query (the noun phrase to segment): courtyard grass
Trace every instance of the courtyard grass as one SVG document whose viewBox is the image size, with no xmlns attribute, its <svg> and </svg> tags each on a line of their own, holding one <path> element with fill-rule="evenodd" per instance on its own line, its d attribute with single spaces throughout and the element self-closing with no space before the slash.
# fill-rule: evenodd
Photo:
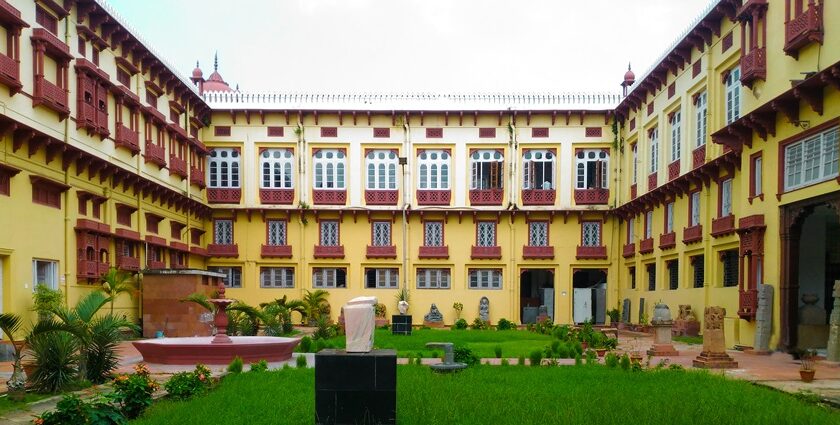
<svg viewBox="0 0 840 425">
<path fill-rule="evenodd" d="M 398 422 L 402 425 L 469 424 L 520 424 L 531 423 L 554 424 L 828 424 L 840 423 L 840 413 L 802 401 L 792 396 L 750 384 L 699 371 L 660 371 L 632 372 L 598 366 L 562 367 L 476 366 L 458 374 L 438 375 L 423 366 L 398 366 Z M 225 377 L 218 389 L 187 402 L 161 401 L 155 403 L 135 424 L 146 425 L 188 423 L 243 424 L 301 424 L 314 422 L 314 369 L 288 369 L 264 373 L 247 373 Z"/>
<path fill-rule="evenodd" d="M 675 336 L 671 338 L 673 341 L 678 342 L 684 343 L 692 345 L 703 345 L 703 336 Z"/>
<path fill-rule="evenodd" d="M 429 342 L 451 342 L 457 345 L 467 345 L 479 358 L 490 358 L 495 357 L 495 347 L 500 346 L 502 350 L 502 357 L 515 358 L 521 355 L 526 356 L 534 350 L 541 350 L 551 343 L 552 337 L 533 332 L 512 330 L 507 331 L 485 330 L 463 330 L 423 329 L 413 330 L 411 336 L 401 335 L 392 335 L 390 330 L 384 329 L 376 329 L 374 342 L 375 348 L 384 349 L 396 349 L 399 357 L 407 357 L 411 356 L 434 357 L 433 353 L 443 354 L 441 349 L 428 349 L 425 345 Z M 326 341 L 336 348 L 344 348 L 346 338 L 342 335 Z"/>
</svg>

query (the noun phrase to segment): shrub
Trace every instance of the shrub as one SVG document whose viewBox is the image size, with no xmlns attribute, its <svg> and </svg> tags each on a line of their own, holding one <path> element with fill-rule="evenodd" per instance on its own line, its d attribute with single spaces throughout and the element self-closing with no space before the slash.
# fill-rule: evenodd
<svg viewBox="0 0 840 425">
<path fill-rule="evenodd" d="M 235 356 L 228 366 L 227 369 L 228 372 L 237 374 L 242 372 L 243 371 L 244 363 L 242 358 L 238 356 Z"/>
<path fill-rule="evenodd" d="M 101 425 L 113 424 L 118 425 L 126 424 L 127 420 L 118 410 L 115 406 L 111 404 L 102 396 L 96 396 L 87 401 L 83 401 L 76 394 L 70 394 L 64 396 L 56 405 L 56 409 L 52 411 L 48 411 L 37 417 L 32 422 L 38 425 L 94 424 Z"/>
<path fill-rule="evenodd" d="M 574 361 L 575 359 L 575 366 L 581 366 L 582 364 L 582 358 L 580 354 L 575 354 Z"/>
<path fill-rule="evenodd" d="M 606 354 L 605 359 L 605 365 L 610 368 L 614 368 L 618 367 L 619 363 L 619 357 L 614 353 L 611 352 Z"/>
<path fill-rule="evenodd" d="M 599 363 L 598 362 L 598 358 L 597 354 L 594 350 L 590 349 L 586 351 L 586 361 L 587 365 L 591 365 Z"/>
<path fill-rule="evenodd" d="M 462 319 L 458 319 L 455 323 L 454 325 L 454 329 L 459 330 L 463 330 L 467 329 L 468 325 L 466 320 Z"/>
<path fill-rule="evenodd" d="M 255 362 L 251 363 L 250 368 L 250 372 L 258 372 L 256 373 L 264 372 L 268 370 L 268 362 L 264 359 L 257 362 Z"/>
<path fill-rule="evenodd" d="M 299 355 L 296 359 L 296 364 L 297 368 L 306 368 L 307 366 L 307 360 L 305 355 Z"/>
<path fill-rule="evenodd" d="M 164 386 L 170 397 L 180 400 L 186 400 L 196 395 L 204 393 L 208 389 L 210 382 L 210 371 L 203 365 L 199 364 L 193 372 L 183 372 L 177 373 L 170 378 Z"/>
<path fill-rule="evenodd" d="M 553 337 L 561 341 L 569 341 L 571 334 L 571 329 L 569 325 L 560 325 L 562 326 L 555 327 L 552 333 Z"/>
<path fill-rule="evenodd" d="M 621 356 L 619 364 L 620 364 L 621 369 L 626 371 L 630 369 L 631 363 L 629 356 L 626 353 Z"/>
<path fill-rule="evenodd" d="M 582 355 L 584 350 L 583 349 L 582 343 L 578 341 L 575 341 L 573 344 L 573 349 L 574 353 L 581 355 Z"/>
<path fill-rule="evenodd" d="M 318 352 L 324 349 L 325 349 L 326 345 L 325 341 L 322 339 L 316 339 L 314 343 L 314 347 L 313 352 L 317 353 Z"/>
<path fill-rule="evenodd" d="M 550 346 L 545 346 L 543 349 L 543 358 L 548 359 L 552 359 L 554 355 L 554 354 Z"/>
<path fill-rule="evenodd" d="M 77 341 L 71 334 L 64 332 L 50 332 L 31 336 L 28 341 L 29 348 L 33 353 L 35 369 L 29 379 L 35 389 L 40 392 L 60 392 L 68 389 L 76 382 L 79 377 L 78 369 L 79 365 L 77 351 L 79 347 Z"/>
<path fill-rule="evenodd" d="M 503 358 L 501 361 L 501 366 L 509 366 L 510 364 L 508 360 L 509 359 Z"/>
<path fill-rule="evenodd" d="M 463 304 L 459 302 L 455 302 L 453 305 L 453 308 L 456 312 L 456 316 L 459 320 L 464 306 L 463 305 Z"/>
<path fill-rule="evenodd" d="M 669 371 L 670 370 L 675 371 L 684 371 L 685 369 L 682 365 L 674 363 L 673 363 L 668 366 Z"/>
<path fill-rule="evenodd" d="M 113 382 L 114 393 L 111 397 L 120 407 L 120 411 L 127 419 L 133 419 L 139 416 L 151 405 L 153 393 L 159 388 L 159 384 L 150 378 L 148 369 L 146 365 L 141 363 L 134 367 L 135 373 L 131 375 L 118 375 Z"/>
<path fill-rule="evenodd" d="M 337 334 L 336 330 L 331 323 L 328 315 L 320 315 L 315 321 L 316 329 L 312 336 L 316 340 L 328 339 L 333 337 Z"/>
<path fill-rule="evenodd" d="M 488 321 L 485 321 L 480 318 L 475 318 L 473 322 L 470 326 L 472 329 L 477 330 L 486 330 L 490 328 L 490 325 Z"/>
<path fill-rule="evenodd" d="M 541 363 L 542 358 L 543 354 L 540 350 L 535 350 L 530 353 L 529 358 L 531 366 L 539 366 Z"/>
<path fill-rule="evenodd" d="M 504 318 L 503 318 L 498 321 L 497 328 L 497 330 L 502 331 L 515 329 L 516 327 L 515 323 L 508 320 Z"/>
<path fill-rule="evenodd" d="M 557 340 L 555 340 L 551 342 L 551 349 L 552 353 L 556 354 L 559 353 L 560 345 L 561 345 L 561 341 Z"/>
<path fill-rule="evenodd" d="M 479 359 L 469 347 L 462 345 L 456 345 L 453 350 L 454 354 L 454 361 L 464 363 L 470 366 L 477 364 L 479 361 Z"/>
<path fill-rule="evenodd" d="M 494 348 L 494 353 L 496 358 L 501 358 L 502 356 L 502 348 L 500 345 L 496 345 Z"/>
<path fill-rule="evenodd" d="M 306 336 L 302 337 L 300 342 L 299 347 L 300 352 L 305 353 L 311 352 L 312 346 L 312 340 L 309 336 Z"/>
<path fill-rule="evenodd" d="M 558 348 L 557 355 L 558 358 L 567 359 L 571 357 L 572 353 L 568 344 L 564 343 L 560 344 L 559 344 Z"/>
<path fill-rule="evenodd" d="M 542 321 L 536 324 L 535 327 L 536 332 L 543 334 L 549 335 L 553 333 L 554 325 L 550 318 L 547 318 Z"/>
<path fill-rule="evenodd" d="M 520 366 L 525 366 L 525 356 L 523 355 L 519 355 L 517 359 L 517 365 Z"/>
</svg>

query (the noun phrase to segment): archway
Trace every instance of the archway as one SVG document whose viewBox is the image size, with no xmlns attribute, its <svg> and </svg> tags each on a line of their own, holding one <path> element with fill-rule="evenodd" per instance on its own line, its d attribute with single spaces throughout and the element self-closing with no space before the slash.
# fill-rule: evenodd
<svg viewBox="0 0 840 425">
<path fill-rule="evenodd" d="M 599 269 L 579 269 L 574 271 L 573 278 L 573 319 L 574 323 L 581 323 L 585 321 L 592 321 L 597 324 L 604 324 L 606 317 L 606 271 Z"/>
<path fill-rule="evenodd" d="M 555 317 L 554 308 L 555 293 L 554 292 L 554 276 L 553 269 L 528 269 L 522 271 L 520 275 L 520 319 L 522 324 L 535 323 L 540 315 L 540 307 L 545 306 L 545 315 L 553 321 Z"/>
</svg>

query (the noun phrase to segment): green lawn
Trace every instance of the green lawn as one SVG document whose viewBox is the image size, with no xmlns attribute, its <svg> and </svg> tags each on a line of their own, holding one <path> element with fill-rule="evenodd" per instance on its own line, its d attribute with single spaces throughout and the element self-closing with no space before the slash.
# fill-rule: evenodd
<svg viewBox="0 0 840 425">
<path fill-rule="evenodd" d="M 675 336 L 671 339 L 676 342 L 680 342 L 688 344 L 697 345 L 703 345 L 703 336 Z"/>
<path fill-rule="evenodd" d="M 28 403 L 30 403 L 50 397 L 54 396 L 55 394 L 26 393 L 24 400 L 19 402 L 10 400 L 7 394 L 4 394 L 0 399 L 0 416 L 1 416 L 8 412 L 15 410 L 28 410 Z"/>
<path fill-rule="evenodd" d="M 397 349 L 399 357 L 415 356 L 420 354 L 424 357 L 432 357 L 433 351 L 442 352 L 442 350 L 432 350 L 425 347 L 426 342 L 451 342 L 468 346 L 481 358 L 490 358 L 495 357 L 494 350 L 496 346 L 502 346 L 502 357 L 515 358 L 521 355 L 527 356 L 532 350 L 542 350 L 545 346 L 551 344 L 551 336 L 525 331 L 468 330 L 451 330 L 423 329 L 413 330 L 411 336 L 399 335 L 392 335 L 390 330 L 376 329 L 374 342 L 375 348 L 390 349 Z M 345 335 L 329 339 L 330 344 L 337 348 L 343 348 L 345 344 Z"/>
<path fill-rule="evenodd" d="M 458 374 L 437 376 L 424 366 L 398 366 L 398 421 L 401 425 L 470 424 L 693 424 L 819 424 L 840 423 L 840 413 L 801 401 L 791 396 L 745 382 L 696 371 L 660 371 L 632 372 L 598 366 L 562 367 L 476 366 Z M 312 423 L 314 416 L 314 371 L 310 369 L 289 369 L 265 373 L 248 373 L 226 377 L 220 386 L 208 394 L 187 402 L 158 401 L 135 424 L 299 424 Z"/>
</svg>

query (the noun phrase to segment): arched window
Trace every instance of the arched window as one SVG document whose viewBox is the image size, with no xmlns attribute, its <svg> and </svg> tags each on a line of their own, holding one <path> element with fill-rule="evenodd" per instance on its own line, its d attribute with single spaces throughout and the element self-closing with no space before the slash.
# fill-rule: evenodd
<svg viewBox="0 0 840 425">
<path fill-rule="evenodd" d="M 261 182 L 261 188 L 268 189 L 291 189 L 293 186 L 293 164 L 294 156 L 291 149 L 265 149 L 260 156 Z"/>
<path fill-rule="evenodd" d="M 373 190 L 397 190 L 396 174 L 396 170 L 398 162 L 397 154 L 391 150 L 370 150 L 366 156 L 366 169 L 367 176 L 366 189 Z"/>
<path fill-rule="evenodd" d="M 427 150 L 422 152 L 418 156 L 418 181 L 420 189 L 432 189 L 449 190 L 450 153 L 444 150 Z"/>
<path fill-rule="evenodd" d="M 472 172 L 471 185 L 472 190 L 501 189 L 503 186 L 503 157 L 502 153 L 496 150 L 476 150 L 471 155 L 471 168 Z"/>
<path fill-rule="evenodd" d="M 581 150 L 577 152 L 576 159 L 576 189 L 595 189 L 608 188 L 608 170 L 609 156 L 607 152 L 599 149 L 592 149 L 590 150 Z"/>
<path fill-rule="evenodd" d="M 547 150 L 529 150 L 523 153 L 523 189 L 537 189 L 550 190 L 555 189 L 554 169 L 555 159 L 555 154 Z"/>
<path fill-rule="evenodd" d="M 314 171 L 313 176 L 315 189 L 345 189 L 345 170 L 346 156 L 343 150 L 335 149 L 321 149 L 316 152 L 313 157 L 313 163 Z"/>
<path fill-rule="evenodd" d="M 209 161 L 209 183 L 208 187 L 213 188 L 240 188 L 240 160 L 238 150 L 231 148 L 219 148 L 211 150 Z"/>
</svg>

